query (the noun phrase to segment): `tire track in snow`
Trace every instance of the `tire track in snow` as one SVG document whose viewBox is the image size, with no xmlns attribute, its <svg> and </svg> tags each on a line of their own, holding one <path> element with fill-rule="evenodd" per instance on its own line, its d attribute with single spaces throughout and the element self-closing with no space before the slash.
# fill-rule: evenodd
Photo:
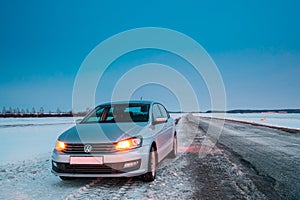
<svg viewBox="0 0 300 200">
<path fill-rule="evenodd" d="M 87 190 L 91 187 L 100 182 L 102 182 L 100 181 L 104 179 L 98 178 L 85 185 L 79 188 L 78 190 L 73 193 L 69 194 L 64 200 L 70 200 L 77 197 L 78 196 L 82 193 Z"/>
<path fill-rule="evenodd" d="M 120 199 L 121 197 L 131 185 L 130 180 L 131 182 L 131 178 L 99 178 L 95 180 L 94 180 L 87 184 L 87 185 L 83 186 L 73 193 L 69 195 L 65 198 L 65 200 L 78 199 Z"/>
</svg>

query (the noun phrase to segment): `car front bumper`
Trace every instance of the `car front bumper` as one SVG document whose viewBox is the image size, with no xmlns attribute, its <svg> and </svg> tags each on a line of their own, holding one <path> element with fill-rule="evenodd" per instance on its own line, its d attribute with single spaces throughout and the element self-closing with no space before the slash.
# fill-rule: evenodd
<svg viewBox="0 0 300 200">
<path fill-rule="evenodd" d="M 127 151 L 108 154 L 67 154 L 54 150 L 52 156 L 52 173 L 58 176 L 75 177 L 129 177 L 141 175 L 146 173 L 148 169 L 149 150 L 149 146 L 142 146 L 142 147 L 135 149 Z M 70 158 L 73 156 L 79 157 L 83 157 L 98 156 L 103 157 L 103 164 L 99 165 L 91 164 L 70 164 Z"/>
</svg>

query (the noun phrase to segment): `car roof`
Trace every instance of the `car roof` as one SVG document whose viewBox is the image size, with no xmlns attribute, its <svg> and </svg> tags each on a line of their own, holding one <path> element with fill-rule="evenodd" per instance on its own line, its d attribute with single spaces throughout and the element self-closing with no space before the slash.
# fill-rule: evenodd
<svg viewBox="0 0 300 200">
<path fill-rule="evenodd" d="M 120 104 L 152 104 L 157 102 L 146 100 L 132 100 L 130 101 L 122 101 L 108 102 L 101 104 L 99 104 L 99 106 L 101 105 L 105 105 Z"/>
</svg>

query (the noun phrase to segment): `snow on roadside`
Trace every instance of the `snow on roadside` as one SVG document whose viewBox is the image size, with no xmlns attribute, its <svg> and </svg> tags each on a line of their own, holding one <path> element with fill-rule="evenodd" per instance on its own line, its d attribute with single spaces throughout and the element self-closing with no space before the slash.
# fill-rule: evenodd
<svg viewBox="0 0 300 200">
<path fill-rule="evenodd" d="M 42 125 L 46 125 L 65 124 L 69 124 L 74 122 L 74 119 L 71 117 L 47 117 L 43 118 L 0 118 L 0 126 L 1 128 L 5 127 L 16 126 L 25 126 Z"/>
<path fill-rule="evenodd" d="M 68 194 L 73 192 L 83 185 L 91 181 L 90 179 L 81 179 L 74 182 L 70 182 L 62 181 L 57 177 L 53 175 L 50 171 L 51 167 L 50 161 L 48 157 L 42 156 L 44 157 L 37 157 L 36 159 L 13 163 L 13 164 L 0 165 L 0 186 L 1 188 L 0 199 L 12 200 L 16 200 L 20 199 L 24 200 L 43 199 L 47 200 L 58 199 L 64 199 Z"/>
<path fill-rule="evenodd" d="M 0 160 L 0 165 L 10 163 L 14 163 L 18 161 L 29 160 L 35 158 L 36 156 L 48 154 L 49 156 L 54 147 L 56 139 L 63 131 L 74 125 L 73 118 L 28 118 L 26 119 L 13 118 L 9 119 L 0 119 L 0 124 L 3 124 L 0 127 L 0 139 L 1 143 L 0 148 L 1 155 Z M 25 127 L 24 124 L 28 124 Z"/>
<path fill-rule="evenodd" d="M 273 126 L 289 128 L 298 129 L 300 130 L 300 114 L 291 114 L 271 113 L 265 113 L 267 114 L 262 113 L 242 114 L 231 114 L 227 113 L 226 115 L 225 113 L 225 118 L 228 119 L 242 121 L 259 124 Z M 212 116 L 217 118 L 221 117 L 221 114 L 215 113 L 201 113 L 197 114 L 192 114 L 196 116 L 206 117 L 210 117 Z"/>
<path fill-rule="evenodd" d="M 38 151 L 34 151 L 27 157 L 22 157 L 23 161 L 14 158 L 11 162 L 3 164 L 3 158 L 1 157 L 2 163 L 0 166 L 0 186 L 2 191 L 0 194 L 0 199 L 67 199 L 86 199 L 86 197 L 93 197 L 98 198 L 101 196 L 104 198 L 113 197 L 111 198 L 134 199 L 157 199 L 162 197 L 166 199 L 170 197 L 174 198 L 181 197 L 192 197 L 193 193 L 193 189 L 189 179 L 184 169 L 188 167 L 185 156 L 180 155 L 175 159 L 166 159 L 160 166 L 158 173 L 157 180 L 149 184 L 137 179 L 77 179 L 73 181 L 62 181 L 51 173 L 51 168 L 50 157 L 51 153 L 47 147 Z M 32 140 L 32 143 L 25 144 L 24 148 L 21 143 L 14 151 L 16 158 L 18 153 L 23 154 L 22 149 L 16 149 L 21 148 L 37 149 L 33 144 L 39 142 L 45 144 L 41 139 L 56 142 L 50 137 L 56 137 L 60 133 L 60 129 L 66 129 L 65 124 L 54 125 L 19 127 L 14 127 L 14 132 L 20 132 L 15 137 L 25 138 L 29 136 L 29 141 Z M 9 133 L 10 128 L 0 128 L 7 131 L 1 133 L 3 137 L 8 137 L 13 135 L 13 130 Z M 52 151 L 53 144 L 48 144 L 48 145 Z M 36 136 L 40 133 L 41 137 Z"/>
</svg>

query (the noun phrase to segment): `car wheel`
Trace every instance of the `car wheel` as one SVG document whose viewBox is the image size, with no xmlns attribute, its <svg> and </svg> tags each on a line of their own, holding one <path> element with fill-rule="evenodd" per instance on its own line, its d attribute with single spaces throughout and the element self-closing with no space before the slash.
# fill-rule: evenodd
<svg viewBox="0 0 300 200">
<path fill-rule="evenodd" d="M 157 157 L 156 152 L 154 147 L 151 147 L 150 153 L 149 154 L 148 171 L 147 173 L 143 175 L 143 181 L 147 182 L 151 182 L 155 180 L 157 168 Z"/>
<path fill-rule="evenodd" d="M 173 148 L 170 154 L 171 159 L 172 158 L 175 158 L 177 155 L 177 149 L 178 151 L 177 147 L 178 149 L 177 141 L 177 137 L 178 136 L 174 135 L 173 144 Z"/>
<path fill-rule="evenodd" d="M 72 180 L 73 178 L 73 177 L 59 176 L 61 180 Z"/>
</svg>

